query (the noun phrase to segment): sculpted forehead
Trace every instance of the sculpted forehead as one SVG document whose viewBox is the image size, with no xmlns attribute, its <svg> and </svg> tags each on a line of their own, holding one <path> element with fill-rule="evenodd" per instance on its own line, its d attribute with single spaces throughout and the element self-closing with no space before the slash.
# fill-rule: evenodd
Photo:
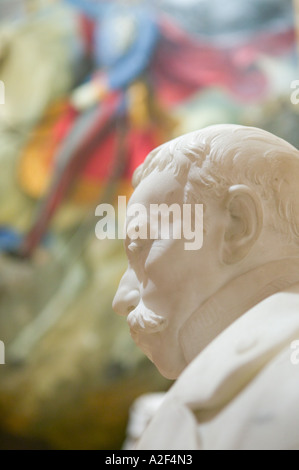
<svg viewBox="0 0 299 470">
<path fill-rule="evenodd" d="M 184 186 L 176 180 L 175 176 L 171 170 L 164 170 L 160 172 L 154 171 L 140 182 L 129 201 L 129 205 L 138 203 L 147 206 L 150 204 L 158 204 L 162 203 L 171 204 L 175 203 L 182 204 L 184 196 Z"/>
</svg>

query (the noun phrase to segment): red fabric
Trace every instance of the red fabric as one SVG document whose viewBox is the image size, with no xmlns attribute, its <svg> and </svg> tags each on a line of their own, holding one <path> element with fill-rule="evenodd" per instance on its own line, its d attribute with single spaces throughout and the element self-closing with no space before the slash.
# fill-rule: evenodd
<svg viewBox="0 0 299 470">
<path fill-rule="evenodd" d="M 125 148 L 124 150 L 129 157 L 128 164 L 122 177 L 130 181 L 135 170 L 144 160 L 149 153 L 161 143 L 154 128 L 150 127 L 144 130 L 133 129 L 128 133 L 125 144 Z M 92 181 L 106 181 L 113 169 L 114 163 L 114 157 L 117 147 L 117 138 L 115 132 L 107 136 L 94 150 L 89 156 L 89 160 L 82 174 L 82 178 Z"/>
<path fill-rule="evenodd" d="M 114 93 L 107 101 L 96 117 L 93 125 L 89 130 L 89 132 L 82 137 L 81 141 L 64 169 L 60 173 L 55 175 L 53 182 L 48 194 L 42 203 L 39 209 L 39 213 L 29 232 L 26 236 L 21 247 L 21 251 L 24 256 L 29 256 L 34 250 L 47 230 L 49 224 L 54 214 L 73 185 L 84 172 L 89 158 L 98 143 L 104 141 L 111 130 L 112 124 L 115 119 L 120 102 L 120 95 Z M 64 132 L 67 126 L 62 126 Z"/>
<path fill-rule="evenodd" d="M 90 56 L 94 55 L 93 54 L 94 44 L 94 37 L 95 23 L 90 19 L 86 16 L 82 14 L 79 14 L 78 19 L 80 36 L 82 37 L 84 44 L 86 53 Z"/>
<path fill-rule="evenodd" d="M 296 40 L 296 34 L 294 29 L 276 34 L 262 34 L 257 37 L 253 39 L 253 43 L 257 51 L 271 55 L 276 55 L 278 56 L 289 52 L 294 47 Z"/>
<path fill-rule="evenodd" d="M 111 133 L 101 142 L 92 150 L 88 156 L 88 161 L 83 171 L 81 176 L 83 179 L 87 179 L 91 181 L 98 181 L 107 180 L 113 169 L 114 161 L 114 156 L 116 151 L 117 145 L 117 137 L 115 132 Z"/>
<path fill-rule="evenodd" d="M 92 139 L 96 140 L 96 134 L 101 132 L 101 128 L 106 122 L 105 114 L 110 119 L 115 109 L 112 95 L 102 106 L 107 109 L 103 111 L 103 119 L 102 114 L 99 109 L 99 117 L 96 124 L 94 123 L 92 128 L 87 136 L 82 136 L 80 147 L 85 146 L 85 150 L 84 161 L 86 162 L 86 166 L 82 170 L 82 176 L 93 180 L 102 179 L 106 179 L 111 169 L 113 162 L 113 158 L 110 156 L 114 155 L 116 136 L 110 134 L 106 136 L 98 143 L 96 142 L 87 149 L 86 144 L 92 143 Z M 52 131 L 55 150 L 58 151 L 59 147 L 68 136 L 79 114 L 74 108 L 70 105 L 65 113 L 59 118 Z M 53 157 L 55 160 L 55 151 L 49 164 L 49 165 L 53 165 Z"/>
<path fill-rule="evenodd" d="M 54 141 L 58 144 L 64 140 L 68 134 L 72 127 L 75 121 L 78 116 L 78 112 L 70 105 L 66 111 L 58 120 L 53 129 L 53 137 Z"/>
<path fill-rule="evenodd" d="M 155 148 L 159 145 L 161 145 L 161 141 L 160 141 L 156 131 L 153 127 L 149 127 L 143 130 L 135 129 L 131 130 L 127 138 L 128 153 L 130 157 L 127 169 L 124 177 L 131 180 L 133 174 L 135 170 L 139 165 L 143 163 L 147 155 Z"/>
<path fill-rule="evenodd" d="M 276 34 L 262 34 L 252 39 L 250 43 L 238 47 L 227 49 L 218 48 L 198 39 L 194 39 L 172 23 L 163 20 L 161 24 L 162 38 L 152 65 L 152 72 L 157 91 L 161 101 L 168 105 L 172 105 L 184 100 L 201 89 L 212 86 L 224 87 L 238 99 L 245 101 L 253 99 L 257 100 L 265 96 L 267 89 L 267 80 L 263 72 L 254 65 L 259 54 L 280 55 L 290 51 L 294 45 L 295 34 L 292 30 Z"/>
</svg>

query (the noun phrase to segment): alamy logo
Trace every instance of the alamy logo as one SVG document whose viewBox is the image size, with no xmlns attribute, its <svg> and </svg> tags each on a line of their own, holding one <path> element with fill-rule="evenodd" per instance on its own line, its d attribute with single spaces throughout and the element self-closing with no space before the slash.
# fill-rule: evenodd
<svg viewBox="0 0 299 470">
<path fill-rule="evenodd" d="M 4 105 L 5 103 L 5 86 L 3 81 L 0 81 L 0 105 Z"/>
<path fill-rule="evenodd" d="M 96 208 L 95 215 L 101 217 L 95 228 L 96 237 L 100 240 L 107 239 L 124 239 L 129 238 L 132 242 L 132 247 L 136 245 L 134 241 L 147 239 L 154 240 L 185 239 L 184 246 L 185 250 L 200 250 L 203 244 L 203 204 L 183 204 L 182 207 L 178 204 L 173 204 L 169 206 L 166 204 L 150 204 L 149 207 L 137 203 L 129 205 L 126 212 L 126 196 L 118 196 L 118 221 L 124 220 L 126 214 L 128 223 L 125 231 L 119 224 L 117 234 L 116 231 L 116 216 L 114 207 L 109 204 L 101 204 Z"/>
<path fill-rule="evenodd" d="M 299 363 L 299 340 L 295 340 L 291 343 L 290 348 L 294 350 L 291 355 L 290 358 L 291 364 L 296 365 L 298 365 Z"/>
<path fill-rule="evenodd" d="M 3 342 L 4 341 L 0 341 L 0 365 L 4 365 L 5 363 L 5 346 Z"/>
<path fill-rule="evenodd" d="M 295 90 L 291 93 L 291 95 L 290 99 L 292 104 L 296 105 L 299 104 L 299 80 L 295 80 L 291 82 L 291 89 Z"/>
</svg>

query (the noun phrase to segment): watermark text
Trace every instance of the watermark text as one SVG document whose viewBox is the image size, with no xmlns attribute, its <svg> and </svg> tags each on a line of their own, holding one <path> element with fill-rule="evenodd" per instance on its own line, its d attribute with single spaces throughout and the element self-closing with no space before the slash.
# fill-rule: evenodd
<svg viewBox="0 0 299 470">
<path fill-rule="evenodd" d="M 291 94 L 291 95 L 290 99 L 292 104 L 295 105 L 299 104 L 299 80 L 294 80 L 293 82 L 292 80 L 290 87 L 294 90 Z"/>
<path fill-rule="evenodd" d="M 0 365 L 4 365 L 5 363 L 5 346 L 3 342 L 4 341 L 0 341 Z"/>
<path fill-rule="evenodd" d="M 5 103 L 5 86 L 4 82 L 0 80 L 0 105 L 4 105 Z"/>
<path fill-rule="evenodd" d="M 290 347 L 293 351 L 291 354 L 290 358 L 291 364 L 295 365 L 299 365 L 299 340 L 295 340 L 291 343 Z"/>
<path fill-rule="evenodd" d="M 140 203 L 130 204 L 126 210 L 126 196 L 118 196 L 118 221 L 127 221 L 125 228 L 123 223 L 116 224 L 116 212 L 114 207 L 109 204 L 100 204 L 96 209 L 95 213 L 100 219 L 96 225 L 95 230 L 96 237 L 100 240 L 109 239 L 124 239 L 128 238 L 132 241 L 138 240 L 178 240 L 182 239 L 185 240 L 184 247 L 185 250 L 193 251 L 201 249 L 203 242 L 203 204 L 172 204 L 168 206 L 167 204 L 151 204 L 147 207 Z"/>
</svg>

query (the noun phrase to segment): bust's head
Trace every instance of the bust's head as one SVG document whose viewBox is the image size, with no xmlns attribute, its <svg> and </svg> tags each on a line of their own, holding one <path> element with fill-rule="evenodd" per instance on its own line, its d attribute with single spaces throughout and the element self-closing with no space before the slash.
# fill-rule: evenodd
<svg viewBox="0 0 299 470">
<path fill-rule="evenodd" d="M 193 314 L 222 288 L 236 278 L 261 266 L 299 254 L 299 151 L 281 139 L 260 129 L 231 125 L 222 125 L 211 127 L 183 136 L 168 143 L 151 152 L 143 164 L 135 172 L 133 182 L 135 190 L 128 204 L 126 250 L 129 262 L 128 268 L 121 281 L 113 305 L 116 312 L 127 317 L 133 339 L 156 365 L 162 374 L 169 378 L 176 378 L 188 363 L 183 346 L 189 339 L 183 334 L 185 324 Z M 184 206 L 189 205 L 195 218 L 196 204 L 203 204 L 203 242 L 198 249 L 186 249 L 186 239 L 175 237 L 171 229 L 169 239 L 159 236 L 160 230 L 155 230 L 156 238 L 151 240 L 150 227 L 151 204 L 175 204 L 180 207 L 183 225 Z M 140 203 L 146 210 L 148 218 L 143 213 L 130 210 Z M 194 336 L 200 337 L 202 331 L 193 331 Z M 242 297 L 243 292 L 234 292 L 233 296 Z M 196 224 L 201 223 L 201 219 L 194 218 Z M 144 237 L 135 239 L 138 233 Z M 175 216 L 172 221 L 175 226 Z"/>
</svg>

